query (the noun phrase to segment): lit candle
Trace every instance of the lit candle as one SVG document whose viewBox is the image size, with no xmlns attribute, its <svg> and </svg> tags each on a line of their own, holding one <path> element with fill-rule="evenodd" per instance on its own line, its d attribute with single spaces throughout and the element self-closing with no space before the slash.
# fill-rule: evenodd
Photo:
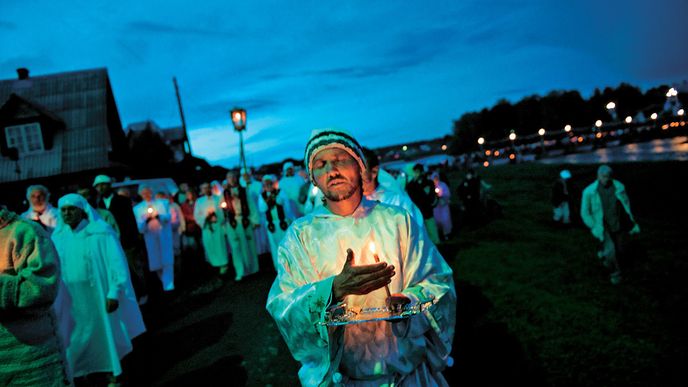
<svg viewBox="0 0 688 387">
<path fill-rule="evenodd" d="M 148 214 L 153 214 L 154 211 L 152 207 L 148 207 L 147 210 Z"/>
<path fill-rule="evenodd" d="M 441 191 L 439 187 L 437 187 L 435 188 L 435 192 L 438 196 L 442 196 L 441 193 Z"/>
<path fill-rule="evenodd" d="M 369 245 L 369 249 L 372 254 L 376 263 L 379 263 L 380 261 L 378 254 L 376 252 L 376 248 L 375 244 L 372 240 Z M 389 300 L 391 301 L 391 293 L 389 289 L 388 285 L 385 285 L 385 288 L 388 299 Z"/>
<path fill-rule="evenodd" d="M 318 188 L 317 187 L 313 187 L 312 190 L 312 196 L 313 196 L 317 195 L 318 191 Z"/>
<path fill-rule="evenodd" d="M 222 207 L 220 208 L 226 209 L 227 207 L 227 203 L 224 201 L 222 201 L 220 206 Z"/>
</svg>

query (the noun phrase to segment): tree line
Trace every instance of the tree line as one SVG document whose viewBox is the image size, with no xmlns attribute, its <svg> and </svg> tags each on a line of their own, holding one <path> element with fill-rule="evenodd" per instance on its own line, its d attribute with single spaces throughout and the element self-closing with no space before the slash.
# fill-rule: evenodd
<svg viewBox="0 0 688 387">
<path fill-rule="evenodd" d="M 477 146 L 477 138 L 484 137 L 486 142 L 502 140 L 506 139 L 510 131 L 514 130 L 521 135 L 535 134 L 541 128 L 548 130 L 560 130 L 567 124 L 577 127 L 592 126 L 597 119 L 608 123 L 612 118 L 606 106 L 609 101 L 615 102 L 618 119 L 622 120 L 628 116 L 635 117 L 640 111 L 648 118 L 653 111 L 661 114 L 666 98 L 666 94 L 670 87 L 665 85 L 652 88 L 643 93 L 638 87 L 622 82 L 617 88 L 607 87 L 601 90 L 597 87 L 589 99 L 584 99 L 578 90 L 554 90 L 544 96 L 536 95 L 528 96 L 513 104 L 505 99 L 501 99 L 492 107 L 473 112 L 467 112 L 453 123 L 452 153 L 461 153 L 474 150 Z M 684 107 L 688 101 L 686 93 L 679 93 L 678 97 Z"/>
</svg>

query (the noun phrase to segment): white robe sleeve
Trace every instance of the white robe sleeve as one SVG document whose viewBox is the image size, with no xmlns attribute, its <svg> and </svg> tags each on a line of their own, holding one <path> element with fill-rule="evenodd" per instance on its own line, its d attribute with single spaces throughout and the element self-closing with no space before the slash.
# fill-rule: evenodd
<svg viewBox="0 0 688 387">
<path fill-rule="evenodd" d="M 201 229 L 204 228 L 207 214 L 206 210 L 206 206 L 208 205 L 207 199 L 199 198 L 194 205 L 194 219 Z"/>
<path fill-rule="evenodd" d="M 276 322 L 279 330 L 295 359 L 303 364 L 299 374 L 302 384 L 307 385 L 319 385 L 324 379 L 331 364 L 330 360 L 337 351 L 337 346 L 330 346 L 331 342 L 327 328 L 317 323 L 324 321 L 326 309 L 330 302 L 333 276 L 314 282 L 309 282 L 302 271 L 302 266 L 297 262 L 311 262 L 294 230 L 290 227 L 278 251 L 278 275 L 270 291 L 266 307 Z"/>
<path fill-rule="evenodd" d="M 147 207 L 144 202 L 140 202 L 142 203 L 137 204 L 133 209 L 137 224 L 138 229 L 141 234 L 145 233 L 147 229 Z"/>
<path fill-rule="evenodd" d="M 124 290 L 129 281 L 129 273 L 126 259 L 120 243 L 116 238 L 114 234 L 106 234 L 101 240 L 100 253 L 103 257 L 105 266 L 107 273 L 107 299 L 119 300 L 120 296 L 124 294 Z"/>
<path fill-rule="evenodd" d="M 171 221 L 171 217 L 169 207 L 169 205 L 161 200 L 158 199 L 153 202 L 154 207 L 156 212 L 157 212 L 158 220 L 162 223 L 168 223 Z"/>
<path fill-rule="evenodd" d="M 444 368 L 450 353 L 454 334 L 456 314 L 456 295 L 453 278 L 452 270 L 430 240 L 427 232 L 407 215 L 406 220 L 408 230 L 405 250 L 407 251 L 403 269 L 404 281 L 404 290 L 401 292 L 416 302 L 435 298 L 435 304 L 426 309 L 423 314 L 414 316 L 407 322 L 401 322 L 393 326 L 394 333 L 401 337 L 417 337 L 425 334 L 428 354 L 428 360 L 433 368 L 440 370 Z"/>
</svg>

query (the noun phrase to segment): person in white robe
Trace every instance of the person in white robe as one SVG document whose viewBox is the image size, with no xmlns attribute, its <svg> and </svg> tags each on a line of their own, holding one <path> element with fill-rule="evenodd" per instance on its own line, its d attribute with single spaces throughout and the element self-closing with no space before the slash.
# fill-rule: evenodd
<svg viewBox="0 0 688 387">
<path fill-rule="evenodd" d="M 304 204 L 304 214 L 308 214 L 314 211 L 318 207 L 324 205 L 323 201 L 323 197 L 322 193 L 318 187 L 311 183 L 308 185 L 310 186 L 306 200 Z"/>
<path fill-rule="evenodd" d="M 431 178 L 435 186 L 435 192 L 438 198 L 438 204 L 433 209 L 433 216 L 437 224 L 440 236 L 444 241 L 448 238 L 452 231 L 453 225 L 451 215 L 450 206 L 449 206 L 451 194 L 450 190 L 447 184 L 440 180 L 440 176 L 438 172 L 432 172 Z"/>
<path fill-rule="evenodd" d="M 254 180 L 250 172 L 242 168 L 241 173 L 240 185 L 245 188 L 248 196 L 248 200 L 250 200 L 253 207 L 258 208 L 259 197 L 261 196 L 263 187 L 261 181 Z M 254 227 L 254 232 L 256 251 L 258 255 L 264 254 L 270 252 L 270 248 L 264 214 L 259 212 L 258 216 L 259 222 L 259 227 Z"/>
<path fill-rule="evenodd" d="M 196 201 L 194 205 L 194 218 L 196 222 L 202 230 L 202 243 L 205 251 L 206 259 L 211 266 L 218 269 L 220 275 L 226 275 L 228 268 L 228 252 L 225 232 L 223 228 L 224 218 L 223 210 L 221 207 L 221 198 L 213 194 L 209 183 L 204 183 L 200 185 L 201 196 Z"/>
<path fill-rule="evenodd" d="M 170 214 L 170 223 L 172 230 L 173 251 L 175 258 L 175 263 L 181 254 L 181 236 L 185 230 L 185 220 L 180 205 L 174 201 L 174 195 L 170 195 L 166 192 L 161 191 L 156 194 L 156 199 L 167 201 L 168 203 Z"/>
<path fill-rule="evenodd" d="M 361 174 L 367 168 L 360 147 L 348 133 L 338 130 L 329 129 L 313 132 L 306 148 L 305 160 L 312 181 L 322 190 L 327 204 L 292 224 L 279 248 L 277 277 L 269 292 L 266 308 L 274 319 L 294 358 L 300 362 L 299 378 L 303 385 L 393 386 L 448 385 L 440 372 L 451 362 L 450 354 L 455 325 L 456 299 L 452 271 L 435 247 L 408 212 L 397 207 L 367 200 L 362 193 Z M 392 307 L 431 300 L 435 302 L 421 313 L 395 323 L 383 320 L 327 328 L 322 325 L 328 308 L 346 304 L 349 308 Z M 375 244 L 380 263 L 369 249 L 371 241 Z M 392 293 L 387 297 L 385 284 Z"/>
<path fill-rule="evenodd" d="M 56 226 L 59 215 L 58 210 L 51 205 L 49 201 L 50 197 L 50 192 L 44 185 L 32 185 L 27 188 L 26 194 L 26 198 L 31 207 L 21 214 L 22 218 L 33 221 L 41 225 L 50 234 Z"/>
<path fill-rule="evenodd" d="M 390 205 L 398 206 L 409 212 L 411 216 L 419 225 L 422 230 L 424 228 L 423 217 L 420 211 L 407 194 L 389 174 L 380 168 L 378 157 L 373 151 L 367 148 L 363 148 L 363 153 L 366 159 L 367 169 L 362 174 L 363 194 L 368 200 L 377 201 Z"/>
<path fill-rule="evenodd" d="M 171 221 L 171 216 L 167 200 L 154 199 L 151 187 L 142 184 L 139 189 L 139 195 L 144 199 L 133 208 L 139 232 L 143 235 L 148 256 L 149 270 L 156 273 L 162 284 L 162 287 L 165 292 L 174 291 L 174 258 L 173 241 Z"/>
<path fill-rule="evenodd" d="M 66 355 L 73 376 L 77 378 L 96 373 L 110 373 L 115 377 L 122 373 L 120 360 L 133 350 L 132 339 L 146 331 L 131 282 L 126 257 L 119 241 L 112 228 L 102 220 L 84 198 L 77 194 L 67 194 L 58 201 L 61 217 L 51 238 L 59 255 L 62 276 L 67 302 L 56 303 L 57 313 L 73 322 L 68 333 Z"/>
<path fill-rule="evenodd" d="M 278 246 L 282 240 L 289 225 L 293 220 L 289 215 L 284 206 L 288 201 L 285 193 L 278 189 L 275 183 L 276 179 L 274 175 L 265 175 L 263 178 L 263 192 L 259 200 L 259 211 L 265 214 L 269 241 L 273 264 L 277 267 Z"/>
<path fill-rule="evenodd" d="M 244 277 L 258 272 L 258 258 L 255 245 L 253 232 L 254 228 L 259 227 L 259 220 L 258 209 L 252 205 L 248 198 L 248 194 L 244 188 L 240 186 L 236 175 L 231 171 L 227 173 L 227 179 L 224 186 L 223 197 L 221 205 L 223 209 L 225 220 L 223 225 L 231 250 L 232 261 L 235 272 L 235 281 L 239 281 Z"/>
<path fill-rule="evenodd" d="M 299 197 L 302 186 L 307 183 L 304 179 L 295 173 L 295 169 L 292 162 L 286 162 L 283 166 L 283 175 L 278 184 L 279 190 L 284 193 L 287 200 L 283 203 L 283 207 L 287 215 L 290 219 L 296 219 L 303 216 L 303 206 L 299 201 Z"/>
</svg>

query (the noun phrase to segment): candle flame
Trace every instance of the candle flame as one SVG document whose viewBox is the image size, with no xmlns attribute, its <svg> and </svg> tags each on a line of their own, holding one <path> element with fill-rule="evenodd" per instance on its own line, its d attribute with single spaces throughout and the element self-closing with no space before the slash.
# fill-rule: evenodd
<svg viewBox="0 0 688 387">
<path fill-rule="evenodd" d="M 223 208 L 226 208 L 227 207 L 227 203 L 223 201 L 221 204 L 222 209 Z"/>
<path fill-rule="evenodd" d="M 153 213 L 153 209 L 152 207 L 148 207 L 147 211 L 150 215 L 151 214 Z"/>
<path fill-rule="evenodd" d="M 369 245 L 369 249 L 372 254 L 376 254 L 376 247 L 374 242 L 372 240 Z"/>
<path fill-rule="evenodd" d="M 441 192 L 439 188 L 435 188 L 435 192 L 436 194 L 440 194 L 440 192 Z"/>
</svg>

